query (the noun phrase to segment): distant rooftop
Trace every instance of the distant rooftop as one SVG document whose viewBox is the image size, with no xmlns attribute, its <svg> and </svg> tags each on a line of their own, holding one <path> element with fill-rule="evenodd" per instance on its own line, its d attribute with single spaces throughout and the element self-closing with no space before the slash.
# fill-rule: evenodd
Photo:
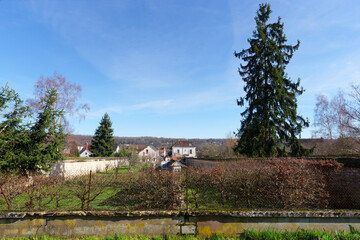
<svg viewBox="0 0 360 240">
<path fill-rule="evenodd" d="M 195 147 L 194 143 L 186 140 L 180 140 L 178 141 L 172 146 L 177 147 Z"/>
</svg>

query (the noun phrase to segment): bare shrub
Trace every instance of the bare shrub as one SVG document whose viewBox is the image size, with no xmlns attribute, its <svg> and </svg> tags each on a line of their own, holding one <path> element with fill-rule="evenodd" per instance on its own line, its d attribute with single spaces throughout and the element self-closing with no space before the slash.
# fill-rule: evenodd
<svg viewBox="0 0 360 240">
<path fill-rule="evenodd" d="M 1 205 L 6 204 L 9 211 L 14 209 L 13 208 L 13 204 L 16 199 L 23 194 L 26 188 L 29 183 L 29 178 L 21 175 L 7 174 L 5 174 L 0 176 L 1 196 L 1 197 L 4 201 L 1 201 Z M 20 207 L 20 202 L 18 207 L 19 209 Z"/>
<path fill-rule="evenodd" d="M 229 206 L 234 208 L 268 208 L 274 205 L 271 198 L 271 194 L 272 189 L 270 184 L 271 182 L 271 171 L 269 170 L 269 166 L 264 166 L 262 162 L 254 160 L 253 165 L 244 166 L 248 165 L 246 162 L 234 162 L 228 166 L 229 172 L 232 177 L 228 190 L 230 193 Z"/>
<path fill-rule="evenodd" d="M 269 179 L 269 176 L 263 173 L 259 166 L 249 165 L 247 161 L 241 161 L 237 162 L 233 161 L 217 165 L 217 166 L 211 169 L 189 168 L 188 171 L 188 191 L 190 195 L 190 203 L 194 202 L 196 208 L 202 207 L 209 208 L 242 208 L 261 207 L 266 205 L 268 187 L 267 189 L 266 185 Z"/>
<path fill-rule="evenodd" d="M 171 209 L 179 205 L 178 198 L 180 191 L 178 180 L 174 176 L 172 172 L 166 171 L 156 171 L 149 169 L 148 170 L 136 173 L 130 173 L 122 175 L 122 179 L 118 181 L 117 192 L 113 197 L 107 200 L 107 204 L 118 207 L 130 209 Z"/>
<path fill-rule="evenodd" d="M 30 184 L 26 187 L 25 192 L 27 199 L 25 203 L 25 207 L 28 211 L 39 210 L 52 210 L 57 209 L 61 206 L 59 205 L 60 200 L 66 197 L 60 193 L 63 179 L 59 177 L 51 177 L 40 175 L 32 176 L 32 180 Z"/>
<path fill-rule="evenodd" d="M 170 171 L 158 171 L 151 169 L 145 169 L 135 173 L 113 174 L 98 173 L 91 176 L 84 175 L 65 180 L 61 178 L 49 177 L 37 175 L 31 178 L 15 175 L 0 175 L 0 203 L 4 210 L 25 209 L 30 211 L 39 210 L 51 210 L 66 209 L 70 210 L 87 209 L 87 203 L 92 204 L 91 207 L 95 207 L 95 203 L 104 208 L 117 208 L 133 210 L 156 209 L 180 209 L 184 207 L 184 198 L 189 208 L 212 208 L 223 209 L 227 208 L 242 209 L 295 209 L 340 207 L 346 205 L 352 207 L 356 206 L 354 200 L 344 200 L 347 187 L 339 189 L 339 185 L 333 182 L 343 179 L 341 168 L 342 164 L 332 160 L 280 159 L 248 159 L 236 161 L 226 161 L 216 164 L 211 168 L 202 168 L 190 167 L 185 171 L 174 173 Z"/>
<path fill-rule="evenodd" d="M 91 174 L 91 181 L 90 179 L 90 175 L 83 175 L 79 176 L 69 179 L 65 182 L 65 189 L 70 195 L 76 197 L 80 202 L 80 209 L 84 211 L 87 206 L 87 202 L 92 203 L 111 186 L 112 179 L 109 175 L 101 174 Z M 90 190 L 90 195 L 88 194 Z"/>
<path fill-rule="evenodd" d="M 188 168 L 188 188 L 190 207 L 201 208 L 272 208 L 278 209 L 301 208 L 327 208 L 329 205 L 329 187 L 330 175 L 342 166 L 335 161 L 315 161 L 300 159 L 289 159 L 261 160 L 254 159 L 250 160 L 225 162 L 211 169 Z"/>
<path fill-rule="evenodd" d="M 282 160 L 281 159 L 268 161 L 273 166 L 272 181 L 275 187 L 274 196 L 280 205 L 279 207 L 287 209 L 290 208 L 327 208 L 329 205 L 329 198 L 328 183 L 326 175 L 340 166 L 334 161 L 316 161 L 301 159 L 286 159 Z"/>
<path fill-rule="evenodd" d="M 196 167 L 191 167 L 185 171 L 187 171 L 187 173 L 183 182 L 184 188 L 187 189 L 189 195 L 189 199 L 190 203 L 195 205 L 195 208 L 199 208 L 201 203 L 200 201 L 205 199 L 202 196 L 202 195 L 207 187 L 206 182 L 204 179 L 208 179 L 210 175 L 210 173 L 209 169 L 203 169 Z"/>
<path fill-rule="evenodd" d="M 226 203 L 229 198 L 231 193 L 230 188 L 233 176 L 232 176 L 229 168 L 219 167 L 220 166 L 213 168 L 211 172 L 210 173 L 209 183 L 207 187 L 208 187 L 208 191 L 207 192 L 211 194 L 224 209 Z"/>
<path fill-rule="evenodd" d="M 348 196 L 352 186 L 357 186 L 355 183 L 350 185 L 344 184 L 346 185 L 345 189 L 343 184 L 339 184 L 339 182 L 343 182 L 346 178 L 345 174 L 348 173 L 342 171 L 343 164 L 338 162 L 334 160 L 324 160 L 320 161 L 314 161 L 313 165 L 319 170 L 324 177 L 326 184 L 326 190 L 329 194 L 329 208 L 341 208 L 352 207 L 356 208 L 359 206 L 352 206 L 356 201 L 353 199 L 347 199 L 346 196 Z M 357 194 L 350 194 L 351 196 L 355 196 Z"/>
</svg>

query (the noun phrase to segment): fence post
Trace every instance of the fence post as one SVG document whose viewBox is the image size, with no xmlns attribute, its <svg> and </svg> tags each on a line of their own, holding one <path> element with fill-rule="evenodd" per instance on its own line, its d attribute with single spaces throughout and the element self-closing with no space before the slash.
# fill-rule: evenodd
<svg viewBox="0 0 360 240">
<path fill-rule="evenodd" d="M 91 179 L 92 171 L 90 170 L 89 180 L 88 197 L 87 206 L 87 210 L 89 210 L 90 195 L 91 187 Z"/>
<path fill-rule="evenodd" d="M 0 188 L 1 192 L 5 199 L 8 206 L 8 209 L 10 212 L 11 208 L 11 207 L 5 194 L 2 188 L 2 186 L 0 186 Z"/>
<path fill-rule="evenodd" d="M 186 210 L 188 210 L 188 171 L 189 170 L 185 169 L 185 200 Z"/>
</svg>

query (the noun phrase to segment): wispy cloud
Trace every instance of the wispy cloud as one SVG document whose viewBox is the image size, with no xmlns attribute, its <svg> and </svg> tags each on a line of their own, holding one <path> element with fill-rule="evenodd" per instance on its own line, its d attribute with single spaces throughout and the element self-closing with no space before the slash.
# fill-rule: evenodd
<svg viewBox="0 0 360 240">
<path fill-rule="evenodd" d="M 157 112 L 162 110 L 163 109 L 168 107 L 173 101 L 174 100 L 160 100 L 158 101 L 146 102 L 144 103 L 126 106 L 121 105 L 117 105 L 101 109 L 94 111 L 89 112 L 88 115 L 89 117 L 93 118 L 102 116 L 106 113 L 113 113 L 122 114 L 126 113 L 129 114 L 142 110 L 151 111 L 155 111 Z"/>
<path fill-rule="evenodd" d="M 188 94 L 180 96 L 170 99 L 166 99 L 141 103 L 132 105 L 116 105 L 93 111 L 89 113 L 90 117 L 101 117 L 105 112 L 129 115 L 130 114 L 137 114 L 150 113 L 162 115 L 178 115 L 190 113 L 200 113 L 204 111 L 219 109 L 224 109 L 235 106 L 236 98 L 237 98 L 236 93 L 228 86 L 225 86 L 216 88 L 196 93 Z"/>
<path fill-rule="evenodd" d="M 215 62 L 218 58 L 214 49 L 209 38 L 213 41 L 218 39 L 219 43 L 223 43 L 222 34 L 230 29 L 222 22 L 218 22 L 214 16 L 226 16 L 223 10 L 221 15 L 219 9 L 215 10 L 214 6 L 206 8 L 201 4 L 197 7 L 190 7 L 186 5 L 170 3 L 165 4 L 161 1 L 148 1 L 144 4 L 127 4 L 127 1 L 112 1 L 113 7 L 94 2 L 92 8 L 88 7 L 88 1 L 64 1 L 60 2 L 32 1 L 32 7 L 37 14 L 41 16 L 41 20 L 49 24 L 85 59 L 107 77 L 107 81 L 116 81 L 141 90 L 147 89 L 168 88 L 174 85 L 180 86 L 187 83 L 189 75 L 199 70 L 199 65 L 206 69 L 212 67 L 204 65 L 204 60 Z M 186 20 L 185 13 L 196 19 L 190 21 Z M 139 10 L 142 14 L 141 18 L 135 15 Z M 134 11 L 134 5 L 138 11 Z"/>
<path fill-rule="evenodd" d="M 309 94 L 334 94 L 341 89 L 345 90 L 349 88 L 352 83 L 358 83 L 360 80 L 360 61 L 358 58 L 358 54 L 352 54 L 352 56 L 348 56 L 342 59 L 333 60 L 330 64 L 326 66 L 320 71 L 319 71 L 313 75 L 309 75 L 306 84 L 307 89 Z"/>
</svg>

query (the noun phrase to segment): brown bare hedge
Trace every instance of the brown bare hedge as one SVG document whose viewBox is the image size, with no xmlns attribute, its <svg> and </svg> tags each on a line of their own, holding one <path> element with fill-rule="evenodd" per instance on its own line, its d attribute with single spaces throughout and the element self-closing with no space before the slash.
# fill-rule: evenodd
<svg viewBox="0 0 360 240">
<path fill-rule="evenodd" d="M 134 209 L 138 210 L 147 209 L 173 209 L 179 207 L 179 200 L 178 198 L 181 194 L 180 183 L 180 179 L 170 171 L 161 171 L 147 170 L 135 174 L 133 173 L 122 174 L 121 176 L 113 186 L 117 192 L 114 196 L 108 199 L 104 204 L 123 209 Z"/>
<path fill-rule="evenodd" d="M 190 168 L 188 171 L 188 185 L 189 201 L 190 207 L 199 208 L 242 208 L 285 209 L 296 208 L 294 209 L 315 208 L 329 208 L 329 186 L 330 176 L 342 167 L 342 164 L 332 160 L 317 161 L 302 159 L 277 159 L 273 160 L 248 160 L 229 162 L 224 162 L 211 169 Z"/>
<path fill-rule="evenodd" d="M 195 168 L 191 167 L 180 173 L 175 173 L 171 171 L 160 171 L 149 169 L 135 173 L 113 174 L 93 174 L 90 180 L 90 175 L 84 175 L 68 179 L 40 176 L 29 178 L 11 175 L 0 175 L 0 184 L 1 188 L 0 205 L 0 210 L 25 210 L 30 211 L 51 210 L 121 209 L 134 210 L 157 209 L 165 210 L 172 209 L 183 209 L 187 207 L 191 209 L 276 209 L 319 209 L 334 208 L 330 188 L 333 177 L 343 165 L 333 160 L 275 159 L 249 160 L 222 162 L 211 168 Z M 343 209 L 347 206 L 356 206 L 356 204 L 344 202 Z"/>
</svg>

